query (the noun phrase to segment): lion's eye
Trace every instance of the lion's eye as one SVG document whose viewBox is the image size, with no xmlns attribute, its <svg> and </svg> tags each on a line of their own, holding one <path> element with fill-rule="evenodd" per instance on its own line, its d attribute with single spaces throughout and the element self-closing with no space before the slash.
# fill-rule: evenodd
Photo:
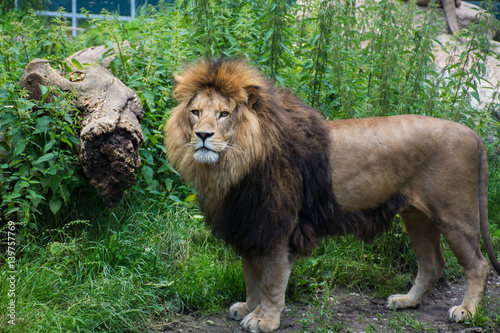
<svg viewBox="0 0 500 333">
<path fill-rule="evenodd" d="M 225 111 L 221 112 L 220 111 L 219 117 L 222 118 L 229 116 L 229 112 Z"/>
<path fill-rule="evenodd" d="M 191 113 L 196 116 L 199 116 L 200 112 L 199 110 L 192 110 Z"/>
</svg>

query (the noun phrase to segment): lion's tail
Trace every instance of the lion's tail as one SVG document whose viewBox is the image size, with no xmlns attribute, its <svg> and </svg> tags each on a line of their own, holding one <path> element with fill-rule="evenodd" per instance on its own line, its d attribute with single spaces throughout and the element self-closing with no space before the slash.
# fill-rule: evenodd
<svg viewBox="0 0 500 333">
<path fill-rule="evenodd" d="M 500 275 L 500 264 L 496 257 L 491 240 L 488 217 L 488 164 L 486 150 L 483 144 L 481 142 L 481 153 L 479 169 L 479 187 L 478 191 L 479 197 L 480 229 L 483 243 L 491 263 L 497 273 Z"/>
</svg>

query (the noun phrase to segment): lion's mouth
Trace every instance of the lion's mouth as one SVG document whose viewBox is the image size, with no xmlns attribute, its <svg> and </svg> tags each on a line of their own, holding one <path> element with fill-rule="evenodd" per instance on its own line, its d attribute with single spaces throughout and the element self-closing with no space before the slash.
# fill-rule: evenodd
<svg viewBox="0 0 500 333">
<path fill-rule="evenodd" d="M 219 154 L 215 151 L 205 146 L 204 146 L 195 150 L 194 156 L 193 156 L 195 161 L 199 163 L 206 163 L 211 164 L 217 162 L 219 158 Z"/>
<path fill-rule="evenodd" d="M 209 148 L 205 146 L 203 146 L 201 147 L 197 149 L 196 148 L 196 152 L 212 152 L 216 153 L 215 150 Z"/>
</svg>

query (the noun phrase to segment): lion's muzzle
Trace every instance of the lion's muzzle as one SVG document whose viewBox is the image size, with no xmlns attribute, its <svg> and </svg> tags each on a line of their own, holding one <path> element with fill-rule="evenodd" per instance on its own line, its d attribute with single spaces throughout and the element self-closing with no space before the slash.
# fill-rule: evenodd
<svg viewBox="0 0 500 333">
<path fill-rule="evenodd" d="M 201 163 L 205 163 L 212 164 L 218 161 L 220 155 L 217 153 L 212 141 L 214 136 L 214 132 L 196 132 L 195 137 L 193 141 L 193 147 L 195 151 L 193 158 L 196 162 Z"/>
<path fill-rule="evenodd" d="M 215 134 L 212 132 L 195 132 L 196 136 L 202 140 L 202 142 L 204 142 L 209 138 L 213 136 Z"/>
</svg>

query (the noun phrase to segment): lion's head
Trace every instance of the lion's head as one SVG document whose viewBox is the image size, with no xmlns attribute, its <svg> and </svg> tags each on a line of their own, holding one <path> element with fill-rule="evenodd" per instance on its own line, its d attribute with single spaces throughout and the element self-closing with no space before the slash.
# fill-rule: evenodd
<svg viewBox="0 0 500 333">
<path fill-rule="evenodd" d="M 194 183 L 195 187 L 205 186 L 208 178 L 217 177 L 218 171 L 225 170 L 218 180 L 220 190 L 241 178 L 263 154 L 261 135 L 262 127 L 253 106 L 259 98 L 259 89 L 268 85 L 267 80 L 243 60 L 235 60 L 227 62 L 215 62 L 207 60 L 187 67 L 175 77 L 174 95 L 180 104 L 172 110 L 171 117 L 166 127 L 166 145 L 170 162 L 186 180 Z"/>
</svg>

